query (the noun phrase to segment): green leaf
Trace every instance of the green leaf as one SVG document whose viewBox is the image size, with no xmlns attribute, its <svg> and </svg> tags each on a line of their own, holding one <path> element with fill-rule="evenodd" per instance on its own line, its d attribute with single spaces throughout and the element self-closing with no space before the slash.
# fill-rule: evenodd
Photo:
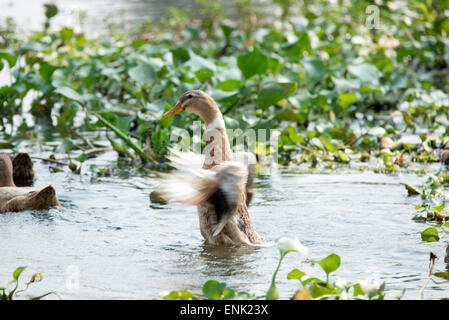
<svg viewBox="0 0 449 320">
<path fill-rule="evenodd" d="M 297 90 L 297 82 L 285 82 L 283 83 L 279 82 L 277 83 L 273 83 L 263 86 L 259 94 L 258 101 L 258 105 L 262 108 L 266 108 L 277 103 L 279 101 L 286 98 Z"/>
<path fill-rule="evenodd" d="M 17 61 L 16 57 L 13 55 L 9 53 L 5 52 L 0 52 L 0 60 L 6 60 L 10 68 L 14 67 Z M 1 71 L 1 67 L 0 69 Z"/>
<path fill-rule="evenodd" d="M 328 285 L 327 283 L 319 282 L 311 282 L 310 286 L 309 287 L 310 293 L 313 298 L 317 298 L 324 295 L 329 295 L 337 292 L 338 290 L 333 287 Z"/>
<path fill-rule="evenodd" d="M 55 93 L 58 93 L 71 100 L 74 100 L 80 103 L 84 103 L 84 98 L 77 92 L 71 88 L 67 87 L 60 87 L 54 90 Z"/>
<path fill-rule="evenodd" d="M 445 207 L 445 203 L 442 204 L 438 206 L 433 207 L 434 210 L 440 213 L 442 212 L 442 211 Z"/>
<path fill-rule="evenodd" d="M 302 277 L 307 274 L 297 269 L 294 269 L 287 274 L 287 279 L 296 279 L 300 281 L 301 281 L 301 277 Z"/>
<path fill-rule="evenodd" d="M 222 82 L 217 88 L 223 91 L 233 91 L 243 86 L 243 82 L 240 80 L 233 79 L 229 79 Z"/>
<path fill-rule="evenodd" d="M 46 3 L 45 5 L 44 3 L 45 12 L 45 16 L 49 19 L 57 15 L 58 11 L 58 9 L 56 5 L 51 3 Z"/>
<path fill-rule="evenodd" d="M 320 265 L 327 275 L 336 270 L 339 268 L 341 260 L 339 256 L 335 254 L 332 254 L 318 262 L 316 262 Z"/>
<path fill-rule="evenodd" d="M 167 295 L 162 298 L 164 300 L 192 300 L 192 299 L 196 300 L 198 298 L 190 292 L 186 290 L 182 290 L 180 291 L 172 291 Z"/>
<path fill-rule="evenodd" d="M 236 296 L 236 294 L 234 290 L 229 288 L 225 288 L 227 289 L 224 289 L 223 294 L 223 299 L 227 300 L 231 300 L 235 298 Z"/>
<path fill-rule="evenodd" d="M 170 50 L 172 54 L 174 64 L 176 65 L 180 65 L 184 63 L 190 59 L 189 51 L 187 49 L 183 48 L 175 48 L 177 49 L 172 49 Z"/>
<path fill-rule="evenodd" d="M 223 298 L 223 294 L 226 287 L 226 283 L 221 283 L 216 280 L 208 280 L 203 286 L 202 290 L 204 295 L 208 298 L 214 300 L 222 300 Z"/>
<path fill-rule="evenodd" d="M 442 278 L 449 281 L 449 272 L 445 271 L 447 272 L 440 272 L 434 273 L 434 276 Z"/>
<path fill-rule="evenodd" d="M 148 64 L 144 63 L 132 68 L 128 71 L 128 74 L 132 79 L 141 84 L 151 85 L 152 84 L 157 80 L 156 75 L 152 66 Z"/>
<path fill-rule="evenodd" d="M 202 68 L 195 72 L 195 74 L 198 79 L 201 83 L 203 83 L 207 80 L 211 78 L 214 74 L 213 72 L 208 69 L 204 68 Z"/>
<path fill-rule="evenodd" d="M 213 74 L 216 70 L 216 65 L 211 61 L 200 56 L 196 54 L 190 49 L 188 50 L 190 58 L 186 63 L 186 65 L 190 66 L 195 73 L 199 70 L 204 69 L 208 70 Z"/>
<path fill-rule="evenodd" d="M 13 275 L 14 280 L 18 281 L 19 278 L 22 272 L 28 267 L 25 266 L 21 266 L 23 267 L 19 267 L 14 270 Z"/>
<path fill-rule="evenodd" d="M 425 229 L 421 234 L 421 239 L 424 241 L 428 242 L 432 242 L 439 241 L 440 238 L 438 233 L 437 229 L 436 229 L 432 227 Z"/>
<path fill-rule="evenodd" d="M 306 84 L 310 87 L 313 87 L 315 84 L 323 79 L 326 73 L 326 68 L 322 61 L 317 58 L 313 58 L 315 59 L 303 59 L 301 62 L 305 70 L 305 80 Z"/>
<path fill-rule="evenodd" d="M 257 48 L 259 47 L 254 47 L 252 52 L 247 54 L 241 55 L 237 57 L 237 65 L 242 72 L 245 78 L 249 78 L 257 74 L 262 75 L 266 73 L 268 68 L 268 58 Z"/>
<path fill-rule="evenodd" d="M 370 63 L 361 63 L 363 64 L 353 65 L 349 65 L 348 68 L 349 73 L 350 73 L 358 78 L 363 82 L 367 82 L 372 84 L 377 85 L 379 84 L 379 80 L 382 75 L 382 73 L 378 70 L 376 66 Z"/>
<path fill-rule="evenodd" d="M 406 183 L 399 183 L 405 186 L 403 187 L 405 187 L 407 191 L 409 196 L 418 195 L 422 194 L 421 193 L 418 189 L 411 185 Z"/>
<path fill-rule="evenodd" d="M 153 163 L 157 163 L 157 161 L 150 155 L 146 153 L 145 152 L 140 146 L 135 143 L 124 133 L 118 128 L 104 118 L 100 115 L 95 113 L 93 113 L 99 120 L 101 122 L 107 127 L 111 130 L 125 143 L 137 153 L 142 160 L 149 160 L 153 162 Z"/>
<path fill-rule="evenodd" d="M 337 99 L 337 103 L 341 106 L 343 110 L 345 110 L 352 104 L 358 101 L 357 97 L 355 94 L 351 93 L 346 93 L 339 95 Z"/>
<path fill-rule="evenodd" d="M 303 32 L 298 38 L 295 42 L 288 43 L 281 46 L 282 49 L 291 57 L 296 59 L 300 57 L 305 51 L 309 52 L 312 50 L 311 45 L 310 39 L 307 33 Z"/>
</svg>

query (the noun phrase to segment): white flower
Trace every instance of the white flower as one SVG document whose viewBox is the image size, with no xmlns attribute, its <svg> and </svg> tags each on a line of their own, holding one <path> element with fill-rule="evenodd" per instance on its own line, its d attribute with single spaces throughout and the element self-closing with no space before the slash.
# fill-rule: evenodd
<svg viewBox="0 0 449 320">
<path fill-rule="evenodd" d="M 362 291 L 366 294 L 371 295 L 369 294 L 374 294 L 378 291 L 379 291 L 383 283 L 381 281 L 371 278 L 367 278 L 369 279 L 361 280 L 360 279 L 359 284 Z"/>
<path fill-rule="evenodd" d="M 301 244 L 297 238 L 288 238 L 284 237 L 280 239 L 279 240 L 277 244 L 277 245 L 280 252 L 281 256 L 283 256 L 289 252 L 298 252 L 304 255 L 305 256 L 307 256 L 308 252 L 308 248 Z"/>
</svg>

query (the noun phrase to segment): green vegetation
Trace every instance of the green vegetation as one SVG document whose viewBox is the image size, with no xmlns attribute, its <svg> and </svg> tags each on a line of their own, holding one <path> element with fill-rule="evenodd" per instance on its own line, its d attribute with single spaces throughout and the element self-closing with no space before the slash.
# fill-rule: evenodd
<svg viewBox="0 0 449 320">
<path fill-rule="evenodd" d="M 385 283 L 377 281 L 373 279 L 362 280 L 354 283 L 340 279 L 330 283 L 329 275 L 340 267 L 340 258 L 337 254 L 332 254 L 320 260 L 315 260 L 307 259 L 305 262 L 319 265 L 326 275 L 326 281 L 315 277 L 308 277 L 307 274 L 297 269 L 291 270 L 287 275 L 287 279 L 292 280 L 298 280 L 300 284 L 300 288 L 291 296 L 291 300 L 326 300 L 331 299 L 384 300 L 384 295 Z M 247 292 L 240 292 L 236 293 L 233 289 L 227 288 L 226 283 L 221 283 L 215 280 L 209 280 L 203 286 L 203 296 L 200 298 L 216 300 L 237 299 L 260 299 L 275 300 L 279 299 L 278 289 L 276 287 L 276 277 L 280 266 L 286 255 L 290 252 L 299 252 L 306 255 L 308 250 L 296 239 L 281 238 L 278 242 L 278 247 L 280 254 L 279 263 L 273 275 L 272 282 L 267 292 L 265 297 L 259 297 Z M 181 300 L 199 299 L 199 297 L 186 290 L 174 291 L 163 297 L 163 299 L 172 300 L 176 299 Z M 403 293 L 396 298 L 401 298 L 403 294 Z"/>
<path fill-rule="evenodd" d="M 13 300 L 20 293 L 22 293 L 28 289 L 29 285 L 39 282 L 43 281 L 43 275 L 40 273 L 34 273 L 31 277 L 29 281 L 25 283 L 25 287 L 23 289 L 19 289 L 19 280 L 21 273 L 28 267 L 22 266 L 24 267 L 19 267 L 14 270 L 13 275 L 13 279 L 8 285 L 4 287 L 0 287 L 0 300 Z M 60 298 L 56 292 L 49 292 L 36 297 L 29 296 L 29 299 L 34 300 L 39 300 L 49 295 L 53 294 Z M 8 288 L 11 286 L 12 284 L 12 288 Z"/>
<path fill-rule="evenodd" d="M 369 0 L 334 4 L 323 1 L 275 1 L 271 7 L 280 6 L 282 19 L 272 10 L 264 10 L 250 0 L 234 2 L 230 8 L 200 0 L 195 16 L 190 16 L 183 10 L 171 9 L 167 18 L 153 24 L 142 24 L 125 34 L 112 25 L 108 35 L 93 39 L 68 27 L 55 30 L 51 28 L 51 20 L 58 12 L 57 7 L 46 5 L 47 21 L 43 30 L 23 35 L 17 32 L 13 21 L 9 20 L 0 27 L 0 69 L 9 69 L 8 81 L 0 87 L 1 147 L 10 149 L 20 141 L 38 142 L 45 150 L 80 154 L 97 147 L 112 146 L 122 158 L 141 159 L 162 169 L 171 134 L 180 128 L 192 130 L 193 115 L 163 119 L 161 115 L 174 104 L 181 93 L 187 90 L 200 88 L 209 92 L 219 104 L 229 129 L 280 129 L 281 133 L 278 149 L 281 165 L 326 162 L 344 164 L 378 158 L 376 172 L 393 173 L 406 168 L 413 162 L 438 162 L 438 151 L 448 136 L 448 56 L 446 35 L 449 30 L 444 14 L 449 5 L 440 1 L 390 1 L 378 6 L 378 25 L 369 24 L 377 21 L 368 12 Z M 418 141 L 407 141 L 408 136 L 419 137 Z M 71 161 L 74 173 L 80 167 Z M 254 152 L 262 152 L 263 146 L 258 145 Z"/>
<path fill-rule="evenodd" d="M 420 221 L 433 224 L 421 233 L 422 241 L 439 241 L 448 226 L 448 208 L 444 196 L 448 181 L 446 172 L 435 174 L 413 168 L 414 163 L 430 164 L 440 161 L 439 152 L 449 139 L 449 21 L 449 1 L 385 1 L 374 7 L 372 1 L 361 0 L 332 3 L 323 0 L 313 1 L 277 0 L 262 8 L 251 0 L 235 0 L 229 8 L 211 1 L 199 1 L 195 16 L 174 8 L 159 22 L 142 24 L 125 33 L 119 26 L 109 26 L 104 35 L 92 38 L 69 27 L 54 29 L 50 24 L 59 11 L 55 5 L 46 4 L 46 20 L 43 30 L 22 34 L 11 19 L 0 22 L 0 70 L 5 76 L 0 84 L 0 149 L 13 149 L 21 142 L 49 152 L 67 154 L 67 164 L 74 174 L 79 174 L 82 165 L 92 153 L 111 147 L 130 164 L 142 161 L 145 165 L 162 170 L 166 169 L 165 156 L 169 147 L 178 141 L 170 141 L 171 135 L 184 128 L 193 133 L 193 114 L 162 119 L 162 114 L 171 108 L 183 92 L 190 89 L 204 89 L 218 102 L 228 128 L 280 130 L 278 150 L 280 165 L 331 168 L 356 164 L 365 165 L 379 174 L 406 172 L 429 175 L 421 189 L 404 184 L 410 196 L 421 195 L 423 203 L 416 207 Z M 384 284 L 330 282 L 330 274 L 340 267 L 340 257 L 332 254 L 321 260 L 307 260 L 320 266 L 325 273 L 326 280 L 310 277 L 296 268 L 286 276 L 300 282 L 301 288 L 293 295 L 293 299 L 384 299 Z M 211 299 L 261 298 L 246 292 L 236 292 L 219 281 L 211 280 L 203 285 L 203 297 Z M 279 298 L 275 277 L 287 252 L 280 248 L 281 257 L 265 299 Z M 18 293 L 18 278 L 23 267 L 14 272 L 14 290 L 2 289 L 2 298 L 11 299 Z M 195 299 L 199 297 L 185 290 L 172 292 L 164 299 Z M 97 175 L 110 175 L 110 169 L 91 166 L 91 172 Z M 260 142 L 253 151 L 261 156 L 268 146 Z M 36 274 L 25 286 L 42 278 Z M 439 276 L 447 280 L 447 271 Z"/>
</svg>

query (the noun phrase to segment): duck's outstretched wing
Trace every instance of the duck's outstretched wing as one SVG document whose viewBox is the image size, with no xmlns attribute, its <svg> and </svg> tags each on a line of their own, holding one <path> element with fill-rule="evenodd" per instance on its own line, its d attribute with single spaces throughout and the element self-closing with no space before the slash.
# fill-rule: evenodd
<svg viewBox="0 0 449 320">
<path fill-rule="evenodd" d="M 182 171 L 196 170 L 201 169 L 203 165 L 205 156 L 198 153 L 177 150 L 173 148 L 169 148 L 170 155 L 166 156 L 170 161 L 170 165 L 175 168 L 179 171 L 184 172 Z"/>
<path fill-rule="evenodd" d="M 254 181 L 256 173 L 256 167 L 257 161 L 256 157 L 253 153 L 249 152 L 237 152 L 233 154 L 233 160 L 242 164 L 246 166 L 248 174 L 246 184 L 246 204 L 248 208 L 252 200 L 254 193 Z"/>
<path fill-rule="evenodd" d="M 196 169 L 185 170 L 167 174 L 160 174 L 161 182 L 158 190 L 162 197 L 169 202 L 179 203 L 189 205 L 199 205 L 207 202 L 213 205 L 214 209 L 213 212 L 216 216 L 214 220 L 217 221 L 213 231 L 213 236 L 218 235 L 227 223 L 234 220 L 237 213 L 237 207 L 246 201 L 246 185 L 248 177 L 248 171 L 246 167 L 238 162 L 225 162 L 214 167 L 213 170 Z"/>
</svg>

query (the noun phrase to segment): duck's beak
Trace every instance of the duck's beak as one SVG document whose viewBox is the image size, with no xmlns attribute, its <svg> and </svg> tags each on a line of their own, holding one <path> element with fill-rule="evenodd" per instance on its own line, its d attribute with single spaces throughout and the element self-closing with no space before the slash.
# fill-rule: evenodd
<svg viewBox="0 0 449 320">
<path fill-rule="evenodd" d="M 182 104 L 179 102 L 178 102 L 175 107 L 170 110 L 163 115 L 163 117 L 167 117 L 175 115 L 184 111 L 183 107 L 182 109 Z"/>
</svg>

